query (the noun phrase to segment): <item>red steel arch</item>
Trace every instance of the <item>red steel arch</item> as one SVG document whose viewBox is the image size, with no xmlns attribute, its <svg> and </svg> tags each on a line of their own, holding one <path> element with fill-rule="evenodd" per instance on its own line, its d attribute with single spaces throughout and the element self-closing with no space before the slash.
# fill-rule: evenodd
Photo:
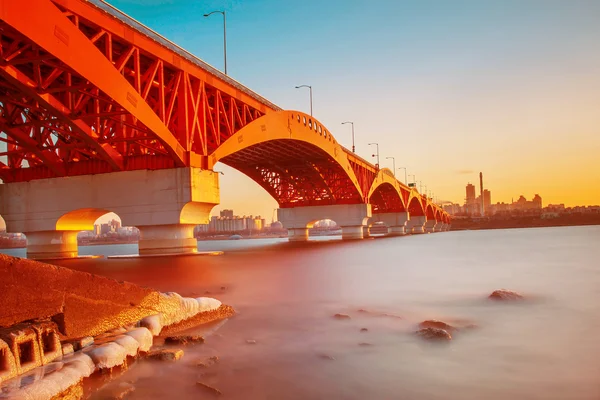
<svg viewBox="0 0 600 400">
<path fill-rule="evenodd" d="M 241 129 L 210 156 L 209 167 L 211 168 L 219 161 L 240 171 L 261 185 L 270 195 L 276 199 L 282 208 L 302 206 L 364 203 L 364 197 L 359 183 L 344 151 L 326 128 L 312 117 L 296 111 L 279 111 L 267 114 Z"/>
<path fill-rule="evenodd" d="M 387 168 L 385 168 L 378 171 L 369 190 L 367 198 L 372 207 L 373 214 L 380 213 L 403 212 L 407 210 L 406 209 L 407 200 L 410 195 L 410 189 L 399 182 L 394 176 L 392 171 Z"/>
</svg>

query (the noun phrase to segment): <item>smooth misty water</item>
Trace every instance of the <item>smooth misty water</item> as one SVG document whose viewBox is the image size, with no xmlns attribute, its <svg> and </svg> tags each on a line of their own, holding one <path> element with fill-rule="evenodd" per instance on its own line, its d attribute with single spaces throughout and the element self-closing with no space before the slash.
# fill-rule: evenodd
<svg viewBox="0 0 600 400">
<path fill-rule="evenodd" d="M 279 239 L 199 242 L 200 250 L 224 250 L 226 255 L 218 256 L 114 260 L 68 260 L 59 264 L 190 296 L 211 295 L 235 307 L 239 314 L 222 325 L 206 344 L 185 348 L 186 356 L 176 364 L 138 363 L 119 380 L 133 381 L 137 389 L 128 399 L 181 398 L 212 398 L 195 385 L 198 380 L 217 386 L 229 399 L 600 399 L 600 226 L 451 232 L 407 237 L 371 239 L 358 242 L 322 241 L 295 245 Z M 419 322 L 429 318 L 476 323 L 480 328 L 456 333 L 451 344 L 439 345 L 419 341 L 412 333 Z M 525 294 L 530 300 L 519 304 L 493 303 L 485 297 L 497 288 L 509 288 Z M 136 245 L 81 247 L 81 254 L 135 254 Z M 219 355 L 220 363 L 209 369 L 197 368 L 196 361 L 207 355 Z M 332 319 L 334 313 L 349 313 L 351 320 Z M 247 339 L 257 340 L 255 345 L 245 343 Z M 358 346 L 363 341 L 373 346 Z M 361 308 L 374 313 L 360 313 Z"/>
</svg>

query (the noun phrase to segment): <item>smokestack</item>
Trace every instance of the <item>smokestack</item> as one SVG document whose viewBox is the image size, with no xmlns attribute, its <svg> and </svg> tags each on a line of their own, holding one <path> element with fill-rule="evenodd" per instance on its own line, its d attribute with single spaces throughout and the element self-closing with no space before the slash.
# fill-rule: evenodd
<svg viewBox="0 0 600 400">
<path fill-rule="evenodd" d="M 485 214 L 484 206 L 485 202 L 484 204 L 483 183 L 483 175 L 481 171 L 479 175 L 480 179 L 480 188 L 481 206 L 481 215 L 484 216 Z"/>
</svg>

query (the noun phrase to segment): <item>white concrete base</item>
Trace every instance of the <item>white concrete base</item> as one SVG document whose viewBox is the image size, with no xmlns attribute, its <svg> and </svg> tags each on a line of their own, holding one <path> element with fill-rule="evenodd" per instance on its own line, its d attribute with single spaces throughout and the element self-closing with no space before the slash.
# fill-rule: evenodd
<svg viewBox="0 0 600 400">
<path fill-rule="evenodd" d="M 388 228 L 388 235 L 393 236 L 401 236 L 406 234 L 405 228 L 404 224 L 403 226 L 392 226 Z"/>
<path fill-rule="evenodd" d="M 370 237 L 370 230 L 369 226 L 363 226 L 363 238 L 367 238 Z"/>
<path fill-rule="evenodd" d="M 107 256 L 108 259 L 127 259 L 140 258 L 163 257 L 168 257 L 191 256 L 215 256 L 222 255 L 225 253 L 222 251 L 204 251 L 206 252 L 186 253 L 182 253 L 172 254 L 168 253 L 164 254 L 148 254 L 142 255 L 138 254 L 124 255 L 119 255 Z"/>
<path fill-rule="evenodd" d="M 171 225 L 162 225 L 138 226 L 140 233 L 140 239 L 138 245 L 139 250 L 139 255 L 161 255 L 180 254 L 197 253 L 197 241 L 193 235 L 194 225 L 175 224 Z"/>
<path fill-rule="evenodd" d="M 345 240 L 350 240 L 363 239 L 363 226 L 342 226 L 342 239 Z"/>
<path fill-rule="evenodd" d="M 31 259 L 57 259 L 74 258 L 78 256 L 77 231 L 41 231 L 39 232 L 26 232 L 27 244 L 27 257 Z"/>
<path fill-rule="evenodd" d="M 436 221 L 434 220 L 429 220 L 428 222 L 427 220 L 424 226 L 425 232 L 430 233 L 436 232 L 434 230 L 436 223 Z"/>
<path fill-rule="evenodd" d="M 288 229 L 288 237 L 289 241 L 296 242 L 300 242 L 307 241 L 309 236 L 308 229 L 309 228 L 291 228 L 293 229 Z"/>
<path fill-rule="evenodd" d="M 406 228 L 406 232 L 409 233 L 416 234 L 420 234 L 425 233 L 424 226 L 427 220 L 425 216 L 411 216 L 409 221 L 407 223 Z"/>
</svg>

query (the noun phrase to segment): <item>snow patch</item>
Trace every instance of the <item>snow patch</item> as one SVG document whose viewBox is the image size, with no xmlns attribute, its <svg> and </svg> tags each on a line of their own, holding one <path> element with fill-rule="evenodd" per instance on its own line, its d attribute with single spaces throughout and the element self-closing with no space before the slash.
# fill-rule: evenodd
<svg viewBox="0 0 600 400">
<path fill-rule="evenodd" d="M 118 344 L 124 348 L 126 352 L 127 356 L 136 356 L 138 352 L 139 346 L 140 348 L 140 343 L 130 336 L 126 335 L 120 335 L 114 339 L 114 342 Z"/>
<path fill-rule="evenodd" d="M 143 327 L 139 327 L 141 328 L 136 328 L 132 330 L 125 333 L 125 335 L 129 336 L 136 340 L 139 345 L 139 351 L 146 352 L 150 349 L 153 343 L 153 336 L 149 329 Z"/>
<path fill-rule="evenodd" d="M 163 326 L 161 321 L 164 317 L 160 314 L 156 314 L 154 315 L 148 316 L 144 318 L 140 321 L 139 326 L 147 328 L 151 332 L 153 336 L 158 336 L 161 331 Z"/>
<path fill-rule="evenodd" d="M 200 297 L 195 299 L 197 301 L 199 308 L 199 312 L 203 312 L 212 311 L 218 309 L 222 304 L 220 301 L 214 298 L 206 297 Z"/>
<path fill-rule="evenodd" d="M 123 346 L 113 342 L 108 342 L 110 343 L 103 344 L 94 348 L 87 353 L 94 362 L 97 368 L 111 368 L 123 364 L 127 356 L 127 352 Z"/>
</svg>

